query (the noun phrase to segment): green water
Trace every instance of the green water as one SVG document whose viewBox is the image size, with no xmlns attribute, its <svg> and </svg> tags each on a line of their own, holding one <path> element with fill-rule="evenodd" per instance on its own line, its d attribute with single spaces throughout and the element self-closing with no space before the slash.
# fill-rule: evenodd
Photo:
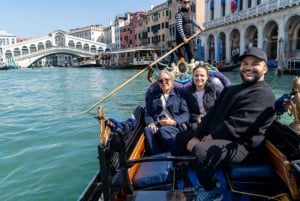
<svg viewBox="0 0 300 201">
<path fill-rule="evenodd" d="M 94 175 L 98 169 L 97 152 L 97 147 L 99 136 L 99 125 L 95 118 L 96 112 L 96 107 L 88 114 L 83 112 L 128 79 L 136 74 L 140 70 L 110 70 L 98 68 L 38 68 L 34 69 L 24 69 L 0 71 L 0 142 L 1 146 L 0 157 L 0 201 L 33 201 L 37 200 L 52 201 L 76 200 Z M 144 99 L 144 92 L 149 84 L 146 80 L 147 72 L 136 79 L 120 91 L 102 103 L 108 116 L 122 121 L 127 119 L 137 105 L 143 105 Z M 270 71 L 267 75 L 266 79 L 278 98 L 282 93 L 290 93 L 293 76 L 277 76 L 275 71 Z M 225 73 L 233 83 L 239 83 L 240 79 L 238 71 Z M 291 119 L 288 115 L 284 115 L 281 121 L 289 123 Z"/>
</svg>

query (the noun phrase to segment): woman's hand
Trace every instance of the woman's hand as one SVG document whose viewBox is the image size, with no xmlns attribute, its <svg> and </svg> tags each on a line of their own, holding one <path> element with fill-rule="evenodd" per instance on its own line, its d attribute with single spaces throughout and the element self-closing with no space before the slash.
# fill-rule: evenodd
<svg viewBox="0 0 300 201">
<path fill-rule="evenodd" d="M 158 131 L 158 127 L 154 124 L 156 123 L 151 123 L 146 127 L 148 127 L 154 130 L 154 132 L 157 132 Z"/>
<path fill-rule="evenodd" d="M 172 119 L 167 115 L 166 116 L 166 117 L 159 120 L 160 125 L 163 126 L 176 126 L 176 121 Z"/>
<path fill-rule="evenodd" d="M 203 115 L 198 115 L 197 118 L 197 123 L 199 124 L 201 122 Z"/>
</svg>

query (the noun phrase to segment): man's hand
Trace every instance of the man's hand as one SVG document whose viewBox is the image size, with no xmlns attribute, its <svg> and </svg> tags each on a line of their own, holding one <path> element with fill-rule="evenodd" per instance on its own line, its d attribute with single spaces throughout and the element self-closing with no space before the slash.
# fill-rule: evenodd
<svg viewBox="0 0 300 201">
<path fill-rule="evenodd" d="M 183 40 L 183 41 L 186 45 L 189 41 L 188 38 L 184 37 Z"/>
<path fill-rule="evenodd" d="M 198 28 L 198 31 L 202 32 L 206 29 L 204 27 L 200 26 L 196 28 Z"/>
<path fill-rule="evenodd" d="M 209 141 L 213 140 L 213 138 L 211 134 L 210 134 L 206 136 L 204 136 L 201 140 L 202 142 Z"/>
<path fill-rule="evenodd" d="M 193 152 L 192 151 L 195 145 L 196 144 L 200 142 L 201 142 L 197 137 L 193 137 L 193 138 L 188 141 L 190 142 L 188 142 L 186 147 L 189 152 Z"/>
</svg>

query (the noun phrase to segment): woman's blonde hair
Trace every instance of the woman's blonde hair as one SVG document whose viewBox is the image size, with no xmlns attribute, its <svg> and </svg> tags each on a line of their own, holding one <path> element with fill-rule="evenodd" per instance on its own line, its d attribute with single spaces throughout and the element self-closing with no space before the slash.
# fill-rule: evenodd
<svg viewBox="0 0 300 201">
<path fill-rule="evenodd" d="M 174 77 L 172 73 L 170 71 L 166 70 L 161 70 L 158 75 L 157 78 L 157 82 L 159 79 L 160 75 L 164 73 L 168 75 L 171 81 L 174 82 Z"/>
</svg>

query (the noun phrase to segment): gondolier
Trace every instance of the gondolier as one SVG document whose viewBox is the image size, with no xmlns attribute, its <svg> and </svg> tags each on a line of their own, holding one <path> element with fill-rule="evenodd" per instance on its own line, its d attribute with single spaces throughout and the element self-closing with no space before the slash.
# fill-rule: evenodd
<svg viewBox="0 0 300 201">
<path fill-rule="evenodd" d="M 193 35 L 192 30 L 193 26 L 195 26 L 200 29 L 201 29 L 200 25 L 192 18 L 190 11 L 190 1 L 188 0 L 180 0 L 181 4 L 181 8 L 175 17 L 176 19 L 176 43 L 177 45 L 183 42 L 186 44 L 182 47 L 178 49 L 178 55 L 180 59 L 181 57 L 185 58 L 185 52 L 187 53 L 188 61 L 188 62 L 193 63 L 194 63 L 195 59 L 194 57 L 193 42 L 192 40 L 188 40 L 189 37 Z"/>
</svg>

